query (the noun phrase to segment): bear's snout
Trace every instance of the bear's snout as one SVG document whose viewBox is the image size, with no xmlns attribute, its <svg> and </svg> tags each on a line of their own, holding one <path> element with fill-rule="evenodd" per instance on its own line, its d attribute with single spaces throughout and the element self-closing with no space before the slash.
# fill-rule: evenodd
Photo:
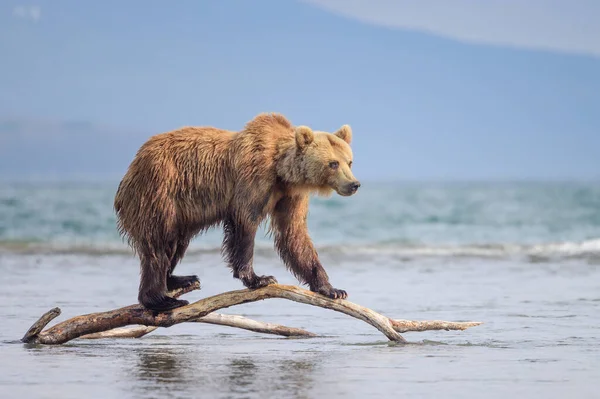
<svg viewBox="0 0 600 399">
<path fill-rule="evenodd" d="M 353 195 L 358 189 L 361 185 L 359 181 L 354 181 L 345 186 L 345 190 L 348 196 L 349 195 Z"/>
</svg>

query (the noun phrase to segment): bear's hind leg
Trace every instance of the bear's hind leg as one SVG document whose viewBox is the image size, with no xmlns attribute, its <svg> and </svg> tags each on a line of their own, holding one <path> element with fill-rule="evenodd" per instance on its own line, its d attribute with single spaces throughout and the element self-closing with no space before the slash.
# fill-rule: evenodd
<svg viewBox="0 0 600 399">
<path fill-rule="evenodd" d="M 184 276 L 177 276 L 172 274 L 175 268 L 184 255 L 189 245 L 189 239 L 182 239 L 172 245 L 171 250 L 170 268 L 167 277 L 167 290 L 171 291 L 188 287 L 196 283 L 200 283 L 199 279 L 196 275 Z"/>
<path fill-rule="evenodd" d="M 141 255 L 141 276 L 138 300 L 145 308 L 156 311 L 165 311 L 186 305 L 190 302 L 184 300 L 180 300 L 167 296 L 167 286 L 166 281 L 170 263 L 167 255 L 163 253 L 155 256 Z"/>
<path fill-rule="evenodd" d="M 226 256 L 227 261 L 233 272 L 234 278 L 240 279 L 247 288 L 254 289 L 277 283 L 277 280 L 272 276 L 257 276 L 253 269 L 253 257 L 255 236 L 257 228 L 250 226 L 245 226 L 240 223 L 237 223 L 230 218 L 225 222 L 224 229 L 223 251 Z"/>
</svg>

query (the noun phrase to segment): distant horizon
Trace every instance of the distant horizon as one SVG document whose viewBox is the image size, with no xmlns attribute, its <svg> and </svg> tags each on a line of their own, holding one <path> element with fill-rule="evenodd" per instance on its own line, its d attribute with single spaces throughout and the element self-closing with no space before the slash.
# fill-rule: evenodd
<svg viewBox="0 0 600 399">
<path fill-rule="evenodd" d="M 211 126 L 236 131 L 260 112 L 279 112 L 295 123 L 330 132 L 347 123 L 353 128 L 354 172 L 360 180 L 395 181 L 600 181 L 600 45 L 598 41 L 600 3 L 578 0 L 570 2 L 486 2 L 429 0 L 420 2 L 396 1 L 349 2 L 344 0 L 194 2 L 186 0 L 170 6 L 137 7 L 135 3 L 59 1 L 43 0 L 37 5 L 9 4 L 0 15 L 0 54 L 4 54 L 0 85 L 0 176 L 21 179 L 116 179 L 122 176 L 138 149 L 152 135 L 186 126 Z"/>
</svg>

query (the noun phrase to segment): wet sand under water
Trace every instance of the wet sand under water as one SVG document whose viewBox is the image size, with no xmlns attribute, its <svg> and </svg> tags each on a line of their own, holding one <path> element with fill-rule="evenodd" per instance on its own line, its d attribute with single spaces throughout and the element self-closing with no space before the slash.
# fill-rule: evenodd
<svg viewBox="0 0 600 399">
<path fill-rule="evenodd" d="M 348 290 L 350 300 L 395 318 L 484 321 L 484 325 L 462 332 L 405 333 L 409 345 L 392 345 L 376 330 L 365 323 L 334 312 L 277 299 L 242 305 L 221 311 L 306 329 L 324 336 L 310 339 L 291 339 L 202 324 L 179 325 L 157 331 L 141 339 L 74 341 L 57 347 L 26 345 L 16 342 L 42 313 L 57 305 L 64 313 L 51 324 L 81 314 L 111 309 L 136 302 L 138 278 L 137 259 L 121 255 L 98 256 L 59 254 L 0 254 L 1 289 L 0 296 L 0 398 L 233 398 L 392 397 L 429 397 L 435 395 L 466 398 L 545 397 L 600 398 L 599 372 L 600 362 L 600 265 L 582 260 L 540 263 L 511 260 L 445 258 L 401 259 L 393 258 L 371 262 L 341 254 L 329 254 L 322 259 L 335 287 Z M 215 253 L 189 256 L 177 270 L 179 274 L 199 274 L 204 289 L 186 295 L 186 299 L 195 300 L 224 291 L 242 288 Z M 262 256 L 255 260 L 257 272 L 275 275 L 282 284 L 297 284 L 276 257 Z"/>
</svg>

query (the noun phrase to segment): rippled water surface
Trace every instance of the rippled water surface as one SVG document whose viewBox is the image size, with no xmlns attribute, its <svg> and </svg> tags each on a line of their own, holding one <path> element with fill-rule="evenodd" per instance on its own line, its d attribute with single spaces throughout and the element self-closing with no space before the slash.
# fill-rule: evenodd
<svg viewBox="0 0 600 399">
<path fill-rule="evenodd" d="M 309 339 L 291 339 L 202 324 L 177 325 L 138 339 L 75 341 L 56 347 L 19 344 L 18 340 L 41 314 L 57 305 L 63 312 L 58 321 L 80 314 L 111 309 L 136 302 L 139 264 L 117 237 L 111 207 L 114 186 L 48 185 L 44 186 L 0 185 L 0 321 L 0 398 L 147 398 L 182 397 L 232 398 L 393 397 L 426 397 L 439 396 L 476 398 L 535 397 L 598 398 L 598 370 L 600 366 L 600 189 L 593 185 L 412 185 L 396 187 L 363 185 L 364 191 L 352 198 L 314 201 L 309 222 L 322 260 L 335 286 L 348 290 L 350 300 L 395 318 L 484 321 L 484 325 L 462 332 L 446 331 L 404 334 L 409 345 L 390 345 L 378 331 L 365 323 L 331 311 L 276 299 L 233 307 L 222 312 L 308 329 L 321 336 Z M 196 243 L 178 270 L 179 274 L 199 274 L 203 289 L 186 295 L 189 301 L 241 287 L 224 265 L 217 250 L 221 235 L 216 230 Z M 255 263 L 256 271 L 275 275 L 282 284 L 297 284 L 272 251 L 268 238 L 260 237 Z"/>
</svg>

